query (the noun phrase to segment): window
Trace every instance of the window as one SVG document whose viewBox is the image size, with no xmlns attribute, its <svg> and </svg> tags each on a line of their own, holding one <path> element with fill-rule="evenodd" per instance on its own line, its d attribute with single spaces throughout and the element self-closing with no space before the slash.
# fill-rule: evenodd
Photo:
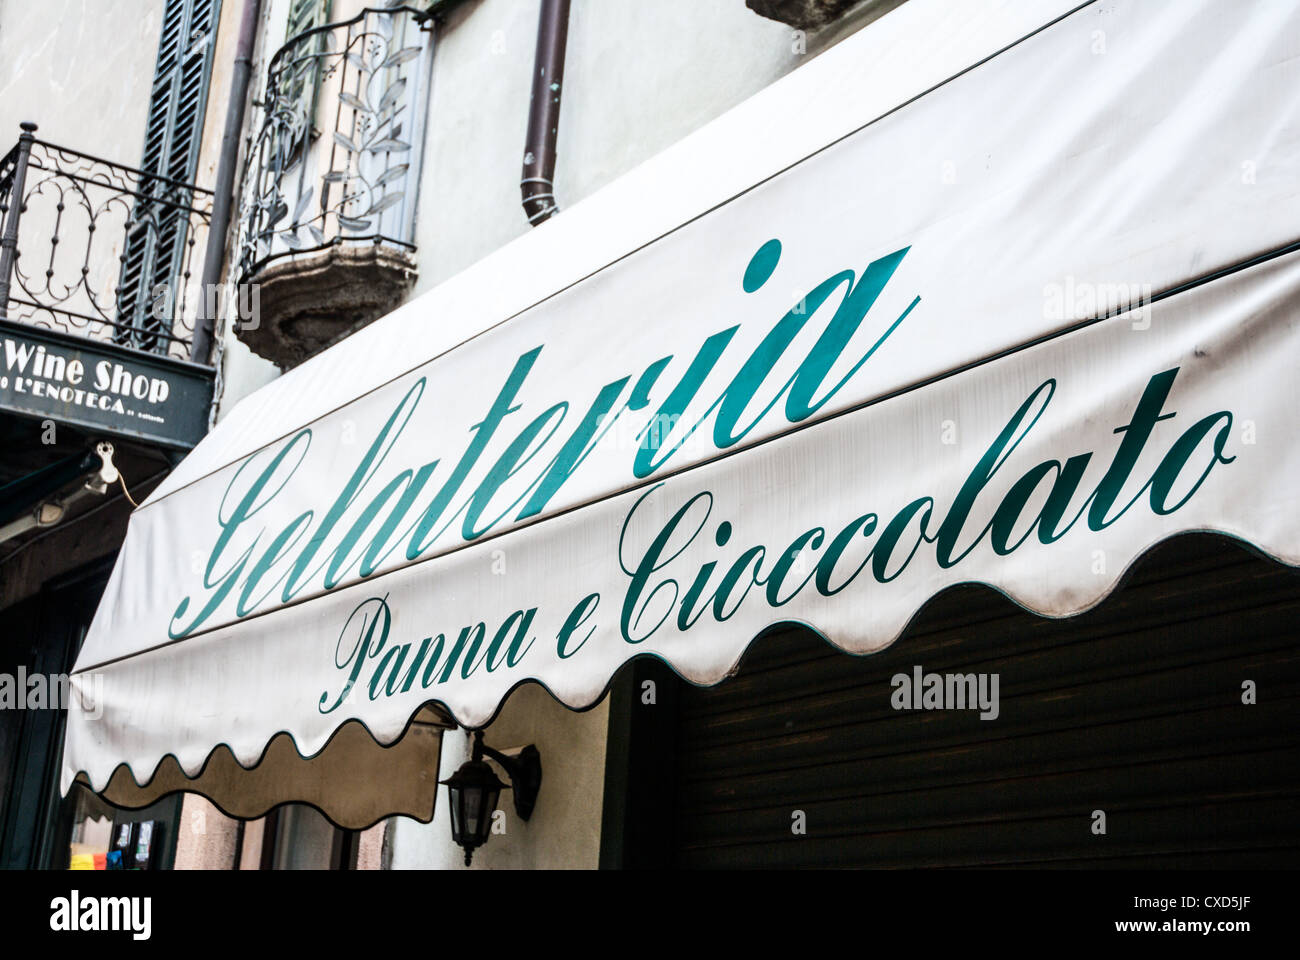
<svg viewBox="0 0 1300 960">
<path fill-rule="evenodd" d="M 357 832 L 337 829 L 314 807 L 303 804 L 284 804 L 267 815 L 263 837 L 262 868 L 277 870 L 312 870 L 355 869 L 357 849 Z"/>
</svg>

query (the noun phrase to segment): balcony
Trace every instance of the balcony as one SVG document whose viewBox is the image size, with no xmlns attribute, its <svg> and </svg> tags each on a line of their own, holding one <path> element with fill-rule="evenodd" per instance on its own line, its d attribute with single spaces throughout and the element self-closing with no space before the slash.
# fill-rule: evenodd
<svg viewBox="0 0 1300 960">
<path fill-rule="evenodd" d="M 272 58 L 244 171 L 235 272 L 239 285 L 257 285 L 260 323 L 240 327 L 237 334 L 254 352 L 288 368 L 395 308 L 404 300 L 416 278 L 414 215 L 432 50 L 431 14 L 408 6 L 383 9 L 366 9 L 352 19 L 319 27 L 290 39 Z"/>
<path fill-rule="evenodd" d="M 31 137 L 22 139 L 0 163 L 0 218 L 13 234 L 12 251 L 0 269 L 0 312 L 12 321 L 64 332 L 145 353 L 189 361 L 195 313 L 186 309 L 191 277 L 200 264 L 211 213 L 212 194 L 195 186 L 177 182 Z M 15 203 L 16 173 L 25 155 L 21 203 Z"/>
<path fill-rule="evenodd" d="M 190 359 L 194 326 L 201 304 L 195 294 L 213 199 L 208 191 L 35 138 L 35 125 L 24 124 L 24 133 L 0 165 L 0 413 L 66 425 L 95 435 L 140 441 L 155 447 L 187 450 L 206 432 L 215 371 Z"/>
</svg>

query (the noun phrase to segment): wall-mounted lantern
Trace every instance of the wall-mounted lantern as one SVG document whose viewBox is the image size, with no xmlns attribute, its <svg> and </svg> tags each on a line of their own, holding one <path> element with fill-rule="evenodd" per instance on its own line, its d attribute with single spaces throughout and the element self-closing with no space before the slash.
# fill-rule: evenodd
<svg viewBox="0 0 1300 960">
<path fill-rule="evenodd" d="M 522 820 L 527 821 L 534 809 L 542 775 L 539 750 L 533 745 L 528 745 L 514 758 L 485 745 L 482 730 L 475 730 L 472 759 L 463 765 L 444 782 L 448 787 L 451 825 L 453 840 L 465 850 L 465 865 L 470 866 L 473 851 L 486 843 L 490 833 L 492 815 L 496 808 L 501 790 L 506 787 L 483 757 L 488 756 L 501 766 L 509 778 L 516 812 Z"/>
</svg>

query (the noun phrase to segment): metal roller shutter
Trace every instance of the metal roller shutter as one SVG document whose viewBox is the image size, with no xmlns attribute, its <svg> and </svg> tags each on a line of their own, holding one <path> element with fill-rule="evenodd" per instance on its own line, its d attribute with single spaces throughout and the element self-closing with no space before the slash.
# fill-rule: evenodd
<svg viewBox="0 0 1300 960">
<path fill-rule="evenodd" d="M 1300 834 L 1300 657 L 1295 630 L 1300 612 L 1300 575 L 1223 538 L 1197 535 L 1175 538 L 1148 554 L 1113 595 L 1089 613 L 1062 621 L 1039 618 L 986 587 L 962 586 L 932 599 L 893 648 L 861 659 L 840 653 L 806 630 L 786 630 L 755 642 L 735 677 L 707 690 L 676 683 L 671 755 L 675 753 L 670 838 L 673 864 L 684 867 L 859 866 L 885 867 L 1038 866 L 1243 867 L 1293 865 Z M 991 721 L 965 710 L 897 711 L 890 706 L 891 677 L 919 665 L 932 673 L 999 673 L 1000 717 Z M 1092 834 L 1093 810 L 1106 811 L 1106 835 Z M 1257 684 L 1257 705 L 1242 704 L 1242 683 Z M 793 833 L 794 811 L 804 811 L 806 834 Z"/>
</svg>

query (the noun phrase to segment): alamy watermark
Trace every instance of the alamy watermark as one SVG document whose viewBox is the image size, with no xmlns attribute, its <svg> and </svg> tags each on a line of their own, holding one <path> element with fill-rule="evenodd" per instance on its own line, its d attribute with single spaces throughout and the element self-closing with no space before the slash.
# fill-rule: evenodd
<svg viewBox="0 0 1300 960">
<path fill-rule="evenodd" d="M 595 431 L 605 447 L 618 451 L 659 450 L 669 443 L 669 438 L 677 426 L 682 415 L 661 413 L 653 415 L 648 422 L 618 414 L 602 414 L 597 417 Z"/>
<path fill-rule="evenodd" d="M 151 936 L 151 896 L 83 896 L 74 888 L 67 897 L 57 897 L 51 900 L 50 930 L 57 932 L 129 932 L 134 940 L 148 940 Z"/>
<path fill-rule="evenodd" d="M 1131 321 L 1134 330 L 1144 330 L 1150 328 L 1153 287 L 1148 283 L 1114 282 L 1102 283 L 1080 280 L 1067 275 L 1061 283 L 1049 283 L 1043 288 L 1044 304 L 1044 319 L 1054 321 L 1078 321 L 1109 317 L 1125 317 Z"/>
<path fill-rule="evenodd" d="M 75 703 L 92 719 L 101 718 L 103 711 L 103 675 L 97 673 L 83 675 L 78 686 L 74 688 L 67 674 L 28 673 L 24 666 L 18 666 L 16 674 L 0 673 L 0 710 L 67 710 Z"/>
<path fill-rule="evenodd" d="M 999 691 L 1000 675 L 996 673 L 981 673 L 951 674 L 925 673 L 920 665 L 915 665 L 911 674 L 897 673 L 890 679 L 893 690 L 890 701 L 894 710 L 979 710 L 981 720 L 993 720 L 999 716 Z"/>
<path fill-rule="evenodd" d="M 256 330 L 260 325 L 260 286 L 254 282 L 234 285 L 191 283 L 178 290 L 174 284 L 162 283 L 151 288 L 150 313 L 153 319 L 166 322 L 177 316 L 204 316 L 215 319 L 227 315 L 227 307 L 231 310 L 230 315 L 240 330 Z"/>
</svg>

